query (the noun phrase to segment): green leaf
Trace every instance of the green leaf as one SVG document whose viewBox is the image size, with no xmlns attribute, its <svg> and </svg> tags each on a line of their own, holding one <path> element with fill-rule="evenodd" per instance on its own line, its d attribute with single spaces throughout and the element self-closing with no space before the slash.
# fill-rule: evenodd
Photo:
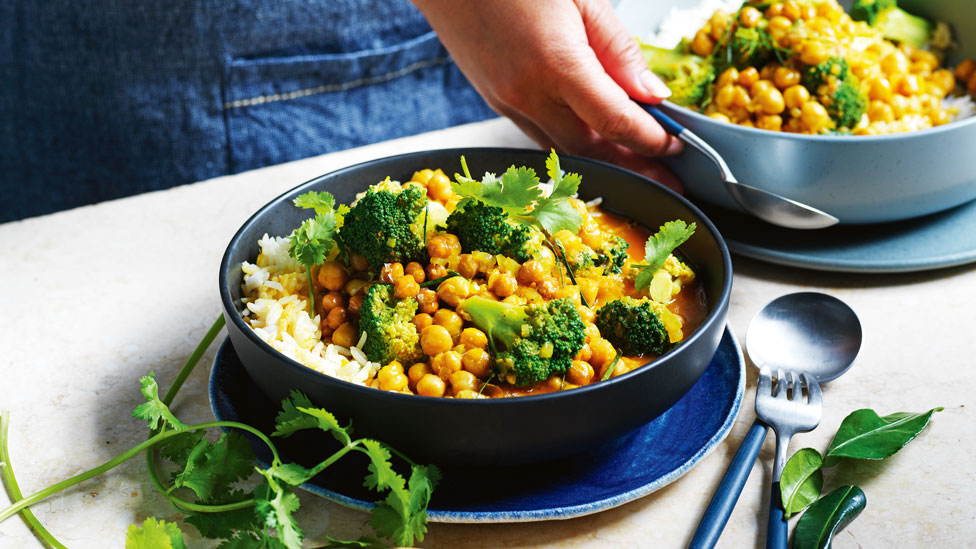
<svg viewBox="0 0 976 549">
<path fill-rule="evenodd" d="M 313 417 L 301 411 L 299 408 L 312 408 L 313 405 L 309 398 L 298 390 L 292 390 L 289 398 L 282 401 L 282 408 L 276 416 L 274 436 L 288 437 L 293 433 L 301 430 L 313 428 L 317 427 L 317 420 Z"/>
<path fill-rule="evenodd" d="M 558 156 L 552 148 L 550 155 L 546 161 L 547 174 L 553 182 L 553 189 L 548 198 L 550 200 L 561 200 L 571 197 L 577 193 L 581 178 L 577 173 L 564 173 L 561 169 Z"/>
<path fill-rule="evenodd" d="M 335 204 L 335 200 L 332 194 L 324 191 L 319 192 L 313 191 L 309 191 L 295 198 L 293 202 L 296 207 L 307 209 L 314 209 L 317 214 L 331 213 Z"/>
<path fill-rule="evenodd" d="M 154 378 L 155 374 L 151 373 L 140 379 L 141 392 L 148 401 L 139 405 L 131 412 L 134 418 L 146 420 L 150 428 L 154 430 L 160 430 L 165 427 L 180 430 L 185 429 L 186 425 L 179 420 L 161 400 L 158 393 L 158 386 Z"/>
<path fill-rule="evenodd" d="M 279 487 L 271 480 L 273 476 L 270 470 L 258 471 L 265 477 L 265 481 L 255 489 L 255 515 L 264 527 L 277 530 L 278 538 L 285 548 L 292 549 L 301 549 L 303 535 L 293 515 L 300 506 L 300 501 L 295 494 Z"/>
<path fill-rule="evenodd" d="M 552 235 L 561 230 L 567 230 L 575 234 L 578 232 L 582 224 L 582 216 L 565 200 L 556 202 L 544 200 L 530 213 L 544 229 L 547 234 Z"/>
<path fill-rule="evenodd" d="M 273 471 L 276 478 L 289 485 L 294 486 L 298 486 L 309 480 L 317 474 L 317 472 L 295 463 L 287 463 L 274 466 Z"/>
<path fill-rule="evenodd" d="M 154 517 L 148 517 L 141 527 L 132 524 L 127 528 L 125 549 L 187 549 L 181 531 L 176 524 L 155 519 Z"/>
<path fill-rule="evenodd" d="M 822 458 L 817 450 L 810 448 L 804 448 L 794 453 L 784 466 L 780 482 L 781 498 L 783 505 L 784 515 L 787 519 L 792 515 L 804 509 L 820 497 L 823 485 Z"/>
<path fill-rule="evenodd" d="M 916 437 L 925 427 L 934 412 L 944 410 L 940 406 L 923 413 L 911 413 L 901 412 L 881 417 L 872 409 L 863 409 L 854 411 L 843 420 L 825 454 L 824 466 L 832 466 L 841 458 L 881 460 L 891 456 Z"/>
<path fill-rule="evenodd" d="M 333 212 L 317 214 L 314 218 L 305 220 L 293 233 L 290 240 L 289 254 L 300 263 L 305 266 L 311 266 L 321 264 L 331 251 L 335 243 L 335 235 L 338 225 L 337 219 Z"/>
<path fill-rule="evenodd" d="M 405 480 L 394 470 L 390 460 L 391 454 L 387 448 L 377 441 L 370 439 L 363 439 L 362 443 L 366 453 L 370 459 L 369 469 L 370 473 L 365 477 L 364 482 L 365 487 L 379 491 L 390 489 L 396 492 L 400 492 L 401 496 L 406 496 L 405 487 Z"/>
<path fill-rule="evenodd" d="M 824 549 L 829 548 L 834 535 L 855 519 L 866 506 L 866 498 L 862 490 L 856 486 L 849 485 L 840 487 L 813 503 L 800 518 L 795 528 L 791 548 L 796 549 Z"/>
<path fill-rule="evenodd" d="M 390 546 L 378 538 L 371 536 L 364 536 L 356 540 L 340 540 L 327 535 L 326 537 L 329 543 L 318 549 L 386 549 Z"/>
<path fill-rule="evenodd" d="M 190 512 L 184 521 L 192 525 L 206 538 L 217 539 L 231 538 L 235 533 L 255 529 L 255 515 L 252 506 L 239 509 L 219 512 Z M 213 504 L 224 504 L 247 500 L 251 494 L 241 490 L 236 490 L 220 498 L 215 498 L 207 503 Z"/>
<path fill-rule="evenodd" d="M 283 549 L 286 547 L 278 539 L 270 536 L 267 531 L 263 530 L 259 532 L 238 532 L 231 538 L 218 545 L 218 549 Z"/>
<path fill-rule="evenodd" d="M 645 244 L 645 263 L 632 265 L 638 271 L 635 280 L 635 286 L 639 291 L 649 287 L 654 274 L 658 270 L 663 266 L 669 255 L 692 236 L 696 228 L 696 224 L 687 225 L 683 220 L 674 220 L 666 223 L 659 228 L 658 232 L 648 238 Z"/>
<path fill-rule="evenodd" d="M 249 442 L 235 433 L 225 433 L 213 444 L 206 440 L 201 440 L 189 454 L 183 471 L 179 472 L 174 479 L 174 486 L 190 488 L 202 500 L 206 501 L 230 493 L 232 484 L 249 476 L 253 471 L 254 452 Z"/>
<path fill-rule="evenodd" d="M 542 197 L 542 191 L 539 187 L 539 180 L 534 170 L 527 167 L 517 167 L 512 166 L 498 179 L 486 179 L 482 181 L 481 194 L 476 197 L 488 204 L 502 208 L 508 214 L 515 217 L 527 215 L 529 206 Z"/>
</svg>

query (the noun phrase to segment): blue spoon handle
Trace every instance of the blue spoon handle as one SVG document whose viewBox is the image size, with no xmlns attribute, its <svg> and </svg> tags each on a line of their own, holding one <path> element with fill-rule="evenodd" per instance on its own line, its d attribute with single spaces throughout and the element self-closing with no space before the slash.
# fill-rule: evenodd
<svg viewBox="0 0 976 549">
<path fill-rule="evenodd" d="M 691 549 L 710 548 L 715 546 L 725 526 L 756 460 L 767 434 L 767 427 L 757 419 L 750 428 L 735 455 L 708 505 L 689 546 Z"/>
<path fill-rule="evenodd" d="M 786 549 L 788 539 L 788 522 L 784 520 L 781 496 L 780 481 L 777 481 L 772 484 L 771 490 L 767 531 L 767 549 Z"/>
<path fill-rule="evenodd" d="M 685 128 L 662 111 L 658 107 L 654 105 L 639 103 L 643 109 L 654 117 L 668 133 L 674 136 L 679 136 Z"/>
</svg>

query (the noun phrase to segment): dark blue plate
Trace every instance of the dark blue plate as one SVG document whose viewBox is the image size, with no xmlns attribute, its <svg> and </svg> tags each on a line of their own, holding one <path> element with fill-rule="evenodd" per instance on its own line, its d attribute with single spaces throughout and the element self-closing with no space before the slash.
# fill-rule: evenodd
<svg viewBox="0 0 976 549">
<path fill-rule="evenodd" d="M 648 494 L 678 479 L 711 452 L 729 432 L 740 407 L 745 382 L 743 354 L 732 333 L 726 329 L 713 360 L 693 388 L 667 412 L 630 434 L 581 454 L 541 463 L 502 468 L 442 468 L 443 479 L 437 487 L 428 509 L 429 520 L 437 522 L 518 522 L 578 517 L 612 508 Z M 217 420 L 244 422 L 270 434 L 279 407 L 266 398 L 249 378 L 228 339 L 218 349 L 210 379 L 210 402 Z M 302 488 L 345 506 L 366 510 L 381 496 L 361 486 L 367 465 L 365 458 L 350 453 Z M 335 441 L 323 433 L 300 433 L 286 439 L 274 439 L 284 461 L 293 460 L 308 466 L 326 457 L 337 448 Z M 267 464 L 271 457 L 261 442 L 251 439 L 260 460 Z"/>
</svg>

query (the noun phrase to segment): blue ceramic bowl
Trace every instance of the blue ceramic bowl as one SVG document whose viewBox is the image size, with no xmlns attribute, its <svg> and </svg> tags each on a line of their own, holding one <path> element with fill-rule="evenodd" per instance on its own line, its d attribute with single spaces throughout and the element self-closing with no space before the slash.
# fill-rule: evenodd
<svg viewBox="0 0 976 549">
<path fill-rule="evenodd" d="M 707 142 L 722 155 L 739 181 L 773 192 L 826 211 L 847 224 L 877 223 L 907 219 L 945 210 L 976 198 L 976 167 L 972 158 L 976 145 L 976 117 L 925 130 L 882 136 L 811 136 L 761 130 L 721 122 L 665 101 L 663 110 Z M 958 45 L 947 61 L 953 65 L 963 58 L 976 56 L 976 3 L 971 0 L 900 0 L 899 7 L 931 19 L 951 22 Z M 689 147 L 684 153 L 665 161 L 682 180 L 690 196 L 722 207 L 742 211 L 724 189 L 715 166 Z M 635 0 L 623 0 L 616 9 L 633 35 L 646 38 L 655 32 L 672 7 L 687 8 L 689 3 L 681 0 L 661 0 L 651 3 Z"/>
<path fill-rule="evenodd" d="M 351 419 L 358 434 L 378 438 L 418 460 L 440 463 L 487 464 L 493 465 L 525 463 L 572 454 L 628 433 L 659 416 L 677 402 L 699 379 L 716 351 L 725 328 L 733 272 L 727 247 L 712 223 L 683 197 L 641 176 L 606 163 L 566 156 L 560 159 L 563 169 L 582 175 L 581 199 L 603 196 L 603 206 L 653 229 L 676 218 L 697 224 L 698 230 L 679 250 L 695 266 L 706 295 L 709 314 L 702 325 L 679 346 L 651 364 L 613 379 L 564 392 L 504 399 L 473 400 L 423 397 L 377 390 L 326 376 L 285 357 L 260 340 L 241 318 L 241 261 L 253 261 L 258 252 L 257 240 L 264 234 L 287 235 L 308 215 L 291 205 L 293 198 L 309 190 L 328 190 L 341 203 L 349 203 L 359 191 L 388 177 L 405 182 L 417 169 L 442 167 L 447 173 L 461 172 L 459 160 L 463 154 L 472 173 L 502 173 L 511 165 L 531 167 L 545 174 L 545 152 L 510 149 L 451 149 L 414 153 L 375 160 L 327 174 L 292 189 L 262 208 L 243 225 L 227 247 L 220 267 L 219 288 L 230 340 L 245 369 L 258 387 L 276 403 L 296 388 L 341 418 Z"/>
</svg>

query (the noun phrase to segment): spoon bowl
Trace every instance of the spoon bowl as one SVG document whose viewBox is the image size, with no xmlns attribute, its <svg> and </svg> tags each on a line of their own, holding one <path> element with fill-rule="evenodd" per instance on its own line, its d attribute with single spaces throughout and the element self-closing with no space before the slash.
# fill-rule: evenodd
<svg viewBox="0 0 976 549">
<path fill-rule="evenodd" d="M 746 338 L 746 348 L 750 358 L 758 368 L 787 369 L 812 375 L 818 383 L 823 383 L 837 378 L 849 369 L 858 354 L 862 341 L 862 327 L 856 314 L 845 302 L 826 294 L 815 292 L 801 292 L 782 296 L 772 301 L 756 314 L 749 326 Z"/>
</svg>

